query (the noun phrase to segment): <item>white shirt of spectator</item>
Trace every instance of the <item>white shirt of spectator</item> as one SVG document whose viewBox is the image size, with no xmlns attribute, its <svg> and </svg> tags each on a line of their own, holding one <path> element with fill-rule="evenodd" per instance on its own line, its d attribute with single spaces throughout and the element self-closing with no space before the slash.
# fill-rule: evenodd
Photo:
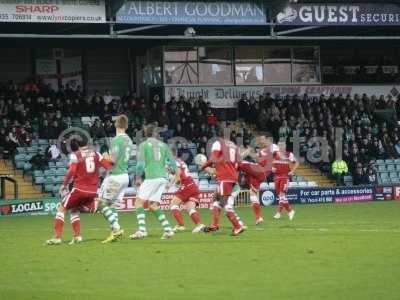
<svg viewBox="0 0 400 300">
<path fill-rule="evenodd" d="M 111 95 L 106 95 L 108 94 L 104 95 L 103 99 L 106 105 L 107 105 L 113 100 L 113 96 Z"/>
<path fill-rule="evenodd" d="M 60 156 L 60 152 L 56 145 L 52 145 L 49 149 L 48 152 L 51 153 L 51 159 L 53 159 L 53 160 L 58 158 Z"/>
</svg>

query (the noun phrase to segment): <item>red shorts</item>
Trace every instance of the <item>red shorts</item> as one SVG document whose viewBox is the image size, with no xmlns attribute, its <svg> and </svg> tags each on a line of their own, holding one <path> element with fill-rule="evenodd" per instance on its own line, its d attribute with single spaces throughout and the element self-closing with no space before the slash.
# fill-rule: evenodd
<svg viewBox="0 0 400 300">
<path fill-rule="evenodd" d="M 66 209 L 75 209 L 79 210 L 83 212 L 89 212 L 94 210 L 95 206 L 95 204 L 96 192 L 92 192 L 84 191 L 74 188 L 72 188 L 72 189 L 63 199 L 61 203 L 62 206 Z"/>
<path fill-rule="evenodd" d="M 285 194 L 287 191 L 289 183 L 289 179 L 287 178 L 276 178 L 278 179 L 274 179 L 276 193 L 279 197 L 280 194 Z"/>
<path fill-rule="evenodd" d="M 180 199 L 183 203 L 190 201 L 198 202 L 199 200 L 199 192 L 198 186 L 194 183 L 186 186 L 181 186 L 175 194 L 176 197 Z"/>
<path fill-rule="evenodd" d="M 236 182 L 222 181 L 218 183 L 218 187 L 217 192 L 219 196 L 229 196 L 232 194 L 233 188 L 236 184 Z"/>
<path fill-rule="evenodd" d="M 246 176 L 246 180 L 252 190 L 257 191 L 259 191 L 261 183 L 264 182 L 267 177 L 269 172 L 267 171 L 261 166 L 259 164 L 247 162 L 241 162 L 239 166 L 239 169 L 244 172 Z"/>
</svg>

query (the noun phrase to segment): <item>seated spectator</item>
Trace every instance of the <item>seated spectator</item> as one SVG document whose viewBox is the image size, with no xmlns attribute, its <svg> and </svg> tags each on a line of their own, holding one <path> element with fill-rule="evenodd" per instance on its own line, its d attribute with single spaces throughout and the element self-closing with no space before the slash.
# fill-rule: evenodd
<svg viewBox="0 0 400 300">
<path fill-rule="evenodd" d="M 19 131 L 18 133 L 17 131 L 17 136 L 18 142 L 20 146 L 29 146 L 31 143 L 32 138 L 29 132 L 26 131 L 24 127 L 22 127 Z"/>
<path fill-rule="evenodd" d="M 343 179 L 344 177 L 348 172 L 348 167 L 345 161 L 340 159 L 338 159 L 334 161 L 332 165 L 332 174 L 335 179 L 338 186 L 342 186 L 344 183 Z"/>
<path fill-rule="evenodd" d="M 368 168 L 367 175 L 366 173 L 367 178 L 366 179 L 366 183 L 371 184 L 376 184 L 377 182 L 377 178 L 376 173 L 373 168 Z"/>
<path fill-rule="evenodd" d="M 189 165 L 193 163 L 193 153 L 188 148 L 188 144 L 184 142 L 180 148 L 178 148 L 178 157 L 182 159 L 184 161 Z"/>
<path fill-rule="evenodd" d="M 216 126 L 217 124 L 217 119 L 214 113 L 210 110 L 208 110 L 207 115 L 207 124 L 210 126 Z"/>
<path fill-rule="evenodd" d="M 99 119 L 96 119 L 94 123 L 91 127 L 90 130 L 90 134 L 93 139 L 100 139 L 106 137 L 106 133 L 103 126 L 100 121 Z"/>
<path fill-rule="evenodd" d="M 46 154 L 47 160 L 52 161 L 57 160 L 61 157 L 61 153 L 57 146 L 55 142 L 53 142 L 46 150 Z"/>
<path fill-rule="evenodd" d="M 106 89 L 105 94 L 103 97 L 104 103 L 107 105 L 111 103 L 113 99 L 113 96 L 112 96 L 110 91 L 108 89 L 107 91 Z"/>
<path fill-rule="evenodd" d="M 353 175 L 353 183 L 354 185 L 358 185 L 365 184 L 366 183 L 365 178 L 365 173 L 364 175 L 362 164 L 358 164 L 355 173 Z"/>
</svg>

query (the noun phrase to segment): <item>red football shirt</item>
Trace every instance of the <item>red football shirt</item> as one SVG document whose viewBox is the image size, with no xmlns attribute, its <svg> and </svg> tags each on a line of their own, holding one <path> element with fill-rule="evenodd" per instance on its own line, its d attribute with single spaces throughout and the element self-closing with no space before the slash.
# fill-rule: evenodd
<svg viewBox="0 0 400 300">
<path fill-rule="evenodd" d="M 274 176 L 276 178 L 289 178 L 290 168 L 289 163 L 295 162 L 296 160 L 292 152 L 286 152 L 283 154 L 278 151 L 273 154 L 273 159 L 272 167 L 276 169 Z"/>
<path fill-rule="evenodd" d="M 215 167 L 217 180 L 220 182 L 224 181 L 227 182 L 237 182 L 239 173 L 238 172 L 238 164 L 240 155 L 237 146 L 232 142 L 221 138 L 214 142 L 212 146 L 211 152 L 211 158 L 206 164 L 203 168 L 209 167 L 213 164 Z"/>
<path fill-rule="evenodd" d="M 186 186 L 190 185 L 194 183 L 194 181 L 189 172 L 189 170 L 186 163 L 182 160 L 181 159 L 177 159 L 176 162 L 178 170 L 179 168 L 180 178 L 179 177 L 181 186 Z"/>
<path fill-rule="evenodd" d="M 99 171 L 100 167 L 107 169 L 111 168 L 111 163 L 103 159 L 102 155 L 90 149 L 85 149 L 74 152 L 70 156 L 70 164 L 69 169 L 67 173 L 64 178 L 64 185 L 67 185 L 71 179 L 74 181 L 74 188 L 85 191 L 92 192 L 97 192 L 98 185 L 99 179 Z"/>
</svg>

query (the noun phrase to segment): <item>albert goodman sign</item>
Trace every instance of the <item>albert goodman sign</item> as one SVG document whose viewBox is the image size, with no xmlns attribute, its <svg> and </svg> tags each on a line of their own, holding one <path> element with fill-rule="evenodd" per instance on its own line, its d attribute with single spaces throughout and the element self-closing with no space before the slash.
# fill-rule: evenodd
<svg viewBox="0 0 400 300">
<path fill-rule="evenodd" d="M 263 1 L 243 1 L 241 2 L 235 1 L 156 1 L 129 1 L 124 4 L 117 13 L 116 18 L 117 23 L 144 24 L 178 24 L 201 25 L 263 25 L 267 23 L 267 20 Z"/>
<path fill-rule="evenodd" d="M 105 23 L 106 19 L 105 12 L 105 0 L 70 0 L 66 1 L 58 0 L 0 0 L 0 22 L 26 22 L 49 23 Z"/>
<path fill-rule="evenodd" d="M 333 3 L 321 3 L 293 4 L 286 7 L 282 12 L 277 15 L 277 23 L 281 25 L 297 25 L 301 26 L 308 25 L 328 25 L 375 26 L 400 25 L 400 6 L 396 4 L 372 3 L 350 3 L 353 1 L 349 1 L 345 4 Z"/>
</svg>

